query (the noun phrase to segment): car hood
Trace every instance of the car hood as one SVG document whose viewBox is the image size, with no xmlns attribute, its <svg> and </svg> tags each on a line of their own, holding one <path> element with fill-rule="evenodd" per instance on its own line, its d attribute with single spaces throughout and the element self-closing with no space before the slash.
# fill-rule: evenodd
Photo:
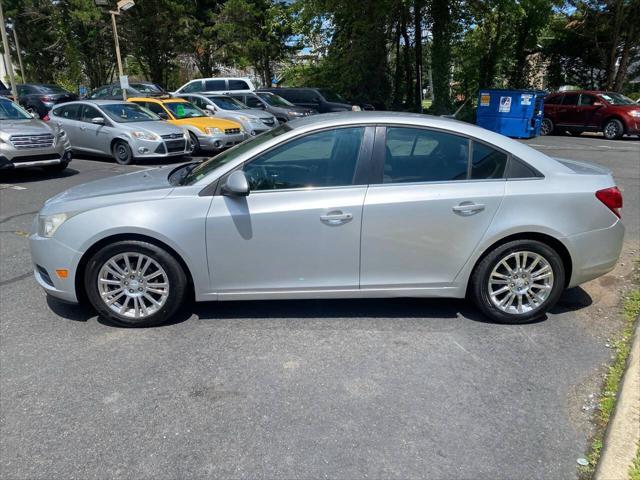
<svg viewBox="0 0 640 480">
<path fill-rule="evenodd" d="M 132 130 L 143 130 L 151 132 L 159 135 L 180 134 L 184 134 L 184 129 L 178 126 L 169 123 L 165 121 L 151 121 L 147 122 L 143 122 L 129 123 L 125 125 L 132 128 Z"/>
<path fill-rule="evenodd" d="M 237 110 L 237 112 L 242 114 L 243 115 L 251 116 L 256 117 L 262 119 L 269 119 L 274 118 L 272 114 L 259 109 L 244 109 L 240 110 Z"/>
<path fill-rule="evenodd" d="M 50 133 L 53 134 L 55 131 L 50 125 L 38 119 L 27 119 L 23 120 L 4 120 L 0 121 L 0 132 L 11 135 L 15 134 L 26 135 L 34 135 Z"/>
<path fill-rule="evenodd" d="M 170 120 L 174 125 L 187 126 L 191 125 L 203 131 L 204 131 L 205 127 L 215 127 L 223 129 L 240 128 L 240 124 L 234 121 L 211 117 L 198 117 L 194 118 L 188 118 L 177 120 Z"/>
<path fill-rule="evenodd" d="M 169 194 L 174 187 L 168 180 L 168 176 L 175 166 L 149 169 L 106 178 L 75 186 L 47 200 L 40 214 L 49 214 L 63 212 L 81 211 L 104 206 L 161 198 Z"/>
</svg>

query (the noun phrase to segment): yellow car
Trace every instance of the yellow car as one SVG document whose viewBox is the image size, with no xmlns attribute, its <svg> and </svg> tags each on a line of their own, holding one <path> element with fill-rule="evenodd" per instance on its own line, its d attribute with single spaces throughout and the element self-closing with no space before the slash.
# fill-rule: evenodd
<svg viewBox="0 0 640 480">
<path fill-rule="evenodd" d="M 211 150 L 216 151 L 231 147 L 245 140 L 248 136 L 240 124 L 233 121 L 210 117 L 192 103 L 180 98 L 139 98 L 135 97 L 127 99 L 153 112 L 170 123 L 187 129 L 190 135 L 191 147 L 191 154 L 199 150 Z"/>
</svg>

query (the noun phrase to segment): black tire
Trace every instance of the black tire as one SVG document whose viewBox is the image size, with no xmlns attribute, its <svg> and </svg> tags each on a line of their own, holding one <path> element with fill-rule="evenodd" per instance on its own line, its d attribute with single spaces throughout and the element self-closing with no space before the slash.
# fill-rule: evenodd
<svg viewBox="0 0 640 480">
<path fill-rule="evenodd" d="M 553 134 L 555 127 L 552 120 L 546 117 L 544 118 L 543 118 L 540 132 L 542 136 L 550 135 Z"/>
<path fill-rule="evenodd" d="M 52 173 L 54 174 L 63 172 L 68 167 L 69 163 L 70 162 L 61 162 L 61 163 L 54 165 L 44 167 L 46 172 Z"/>
<path fill-rule="evenodd" d="M 130 240 L 113 243 L 99 250 L 88 262 L 84 274 L 84 286 L 88 299 L 100 316 L 117 326 L 130 327 L 146 327 L 159 325 L 169 321 L 183 303 L 186 295 L 187 285 L 187 279 L 185 273 L 180 264 L 172 255 L 163 249 L 153 244 L 141 241 Z M 164 271 L 168 285 L 168 295 L 160 308 L 151 314 L 142 318 L 133 318 L 117 312 L 110 308 L 101 297 L 98 287 L 98 279 L 103 266 L 112 258 L 122 253 L 141 254 L 155 261 Z M 147 301 L 149 307 L 154 306 Z M 127 308 L 125 313 L 131 309 Z"/>
<path fill-rule="evenodd" d="M 190 150 L 189 155 L 194 155 L 200 151 L 200 145 L 199 141 L 197 137 L 194 133 L 190 132 L 189 131 L 190 141 Z"/>
<path fill-rule="evenodd" d="M 534 240 L 515 240 L 499 246 L 489 253 L 477 264 L 471 279 L 470 295 L 481 311 L 490 319 L 499 323 L 514 324 L 522 324 L 530 322 L 544 316 L 547 311 L 557 302 L 565 287 L 565 272 L 562 260 L 556 251 L 544 243 Z M 509 313 L 502 310 L 495 305 L 490 298 L 488 282 L 492 271 L 506 256 L 517 252 L 533 252 L 543 257 L 552 269 L 553 275 L 553 283 L 548 297 L 531 311 L 522 313 Z"/>
<path fill-rule="evenodd" d="M 123 165 L 127 165 L 132 164 L 134 159 L 132 151 L 128 143 L 122 140 L 116 140 L 113 144 L 112 149 L 112 153 L 113 157 L 118 164 Z"/>
<path fill-rule="evenodd" d="M 605 122 L 603 129 L 603 134 L 606 139 L 610 140 L 614 140 L 620 138 L 624 133 L 624 126 L 620 120 L 616 119 L 610 119 Z"/>
</svg>

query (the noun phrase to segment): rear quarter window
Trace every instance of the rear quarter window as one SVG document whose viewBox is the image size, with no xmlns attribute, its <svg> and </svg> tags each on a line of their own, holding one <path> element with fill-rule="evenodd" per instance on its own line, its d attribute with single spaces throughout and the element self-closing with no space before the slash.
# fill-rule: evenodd
<svg viewBox="0 0 640 480">
<path fill-rule="evenodd" d="M 245 81 L 241 80 L 229 80 L 229 89 L 232 90 L 249 90 L 249 86 L 248 85 Z"/>
</svg>

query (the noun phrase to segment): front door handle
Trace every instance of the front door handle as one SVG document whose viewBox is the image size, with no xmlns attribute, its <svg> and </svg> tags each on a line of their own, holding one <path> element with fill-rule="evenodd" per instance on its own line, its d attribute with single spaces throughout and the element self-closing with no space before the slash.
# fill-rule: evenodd
<svg viewBox="0 0 640 480">
<path fill-rule="evenodd" d="M 479 204 L 471 202 L 464 202 L 452 208 L 454 212 L 463 215 L 468 216 L 482 211 L 486 208 L 484 204 Z"/>
<path fill-rule="evenodd" d="M 341 211 L 332 211 L 320 216 L 320 220 L 324 223 L 331 225 L 339 225 L 350 221 L 353 219 L 353 215 L 350 213 L 344 213 Z"/>
</svg>

